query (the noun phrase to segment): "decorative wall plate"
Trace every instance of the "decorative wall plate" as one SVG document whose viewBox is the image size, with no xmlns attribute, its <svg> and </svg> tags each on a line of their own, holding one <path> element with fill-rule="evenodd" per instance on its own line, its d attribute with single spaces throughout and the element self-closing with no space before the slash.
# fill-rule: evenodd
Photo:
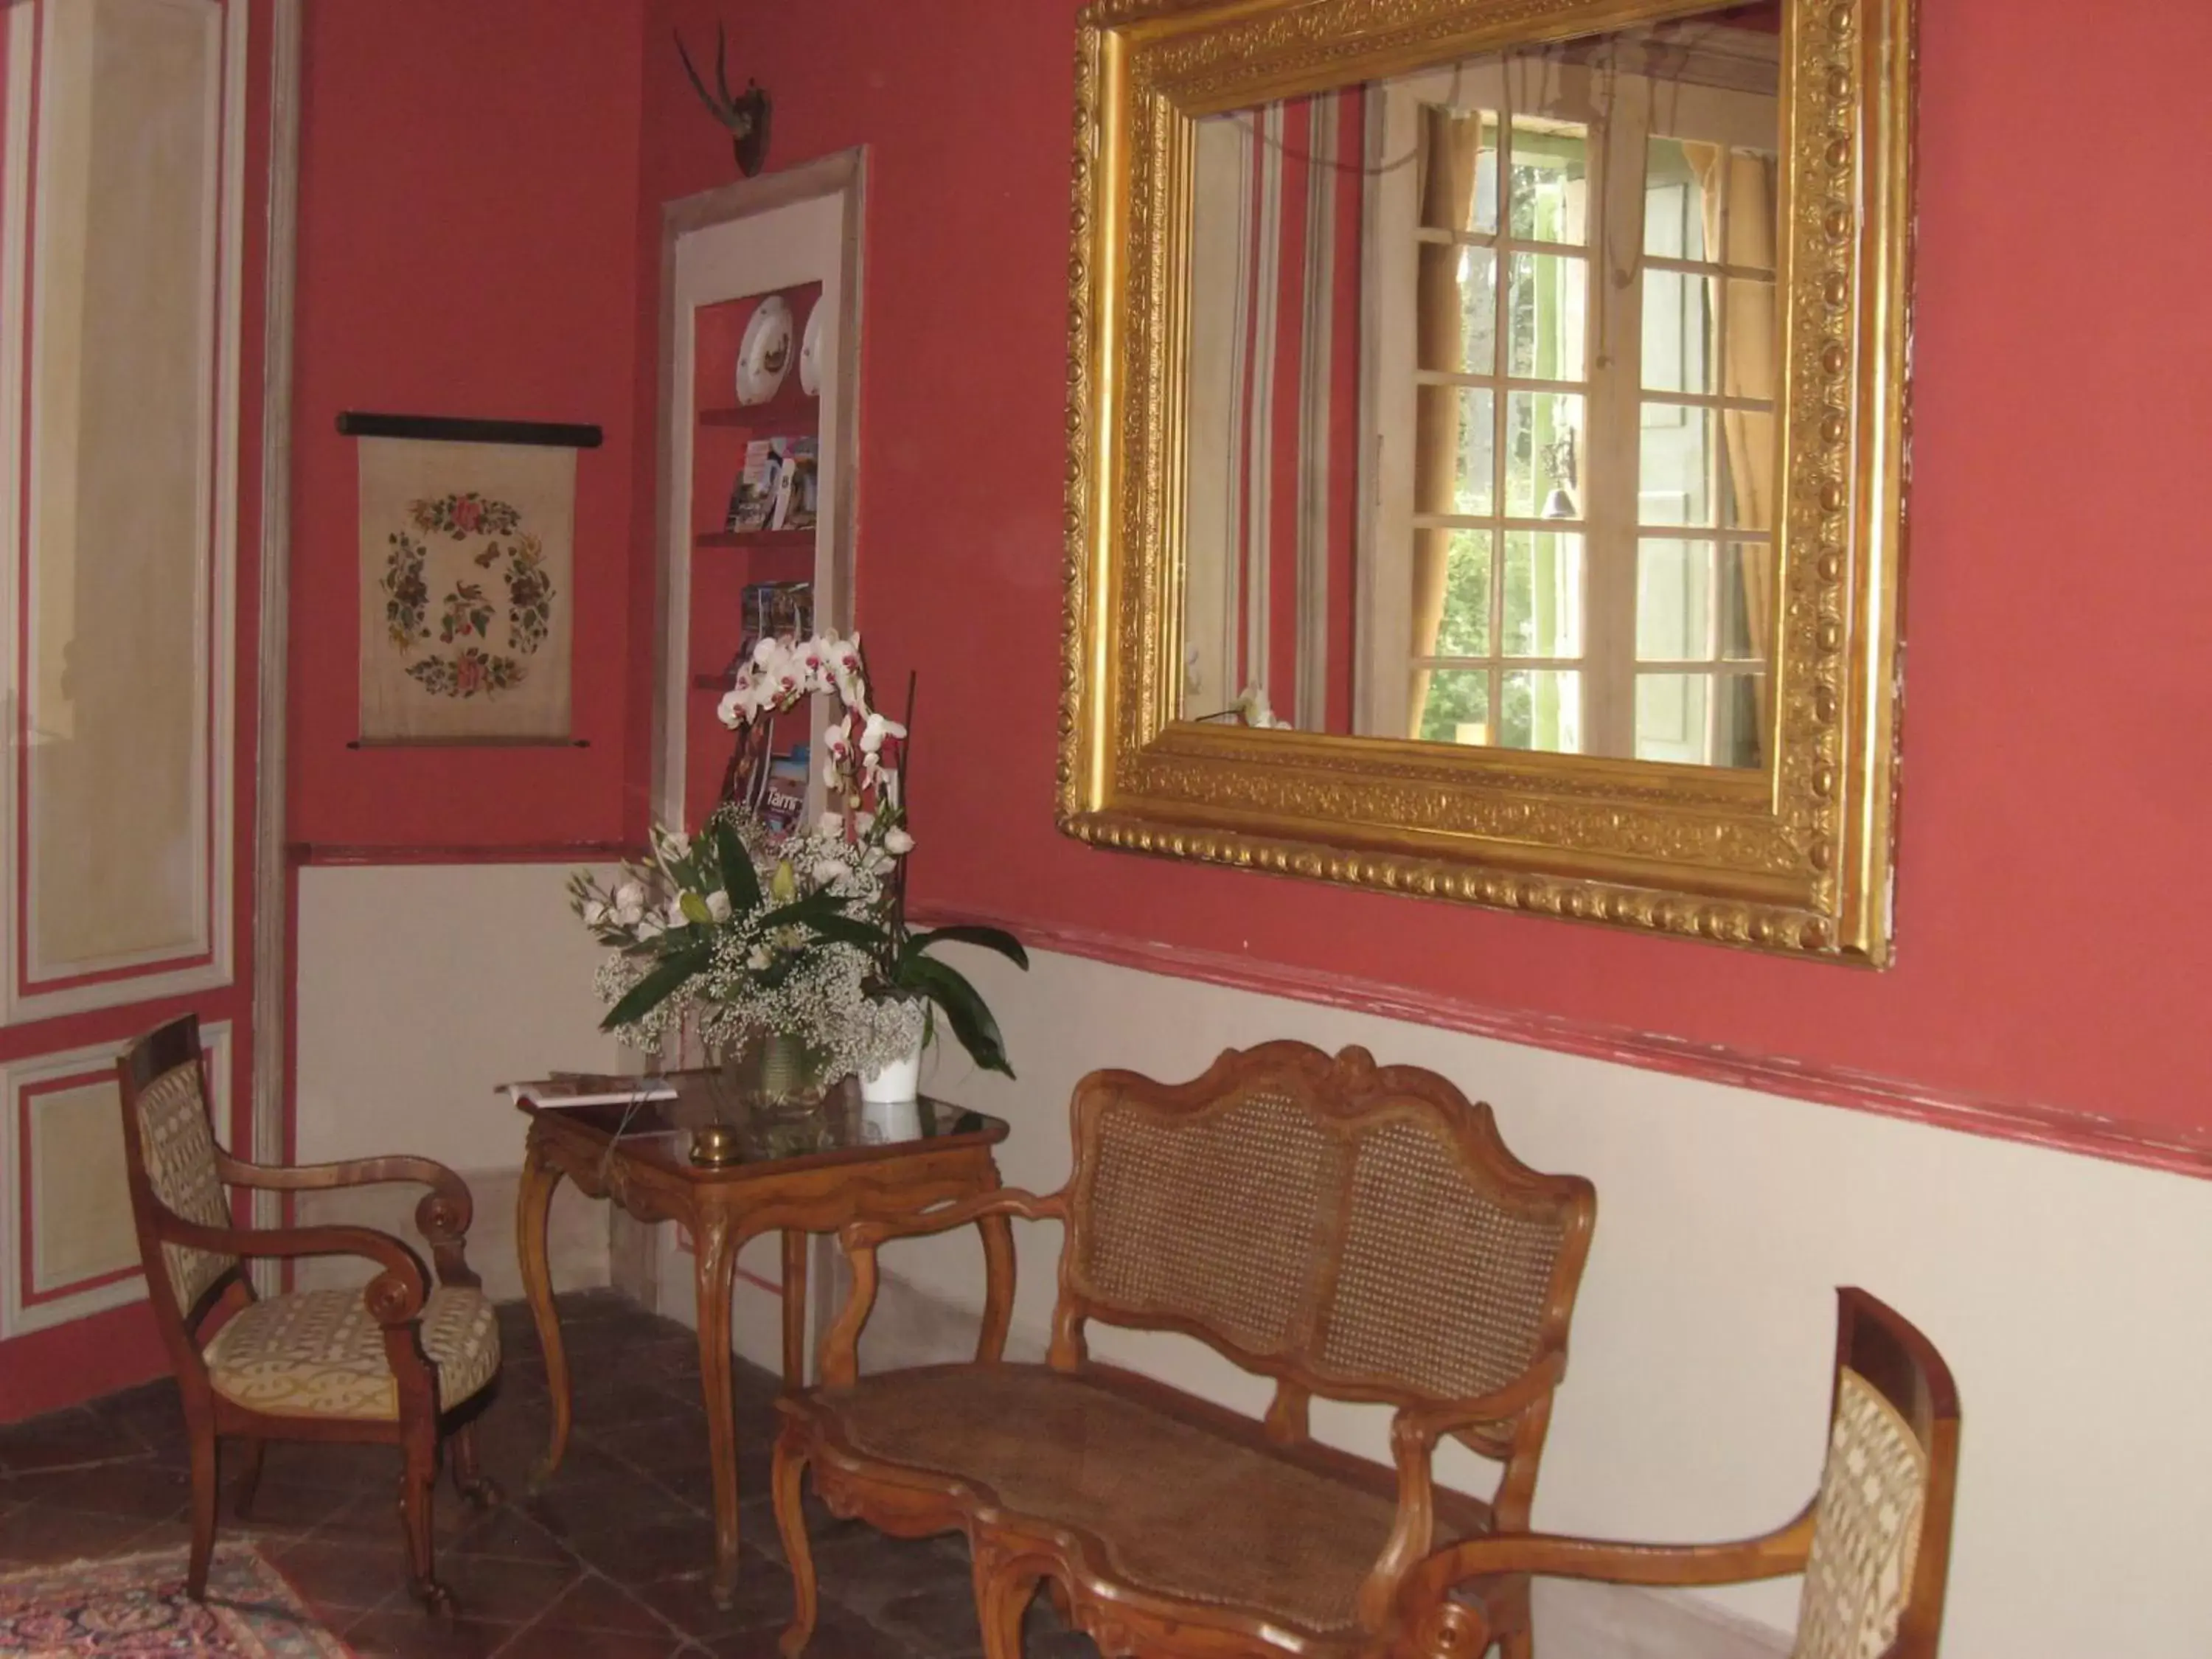
<svg viewBox="0 0 2212 1659">
<path fill-rule="evenodd" d="M 820 358 L 822 326 L 825 307 L 818 296 L 810 312 L 804 331 L 799 356 L 798 370 L 802 391 L 809 397 L 819 396 L 821 369 Z"/>
<path fill-rule="evenodd" d="M 763 301 L 748 324 L 736 362 L 736 393 L 739 404 L 750 405 L 767 402 L 780 390 L 791 368 L 795 326 L 789 305 L 781 295 L 770 295 Z"/>
</svg>

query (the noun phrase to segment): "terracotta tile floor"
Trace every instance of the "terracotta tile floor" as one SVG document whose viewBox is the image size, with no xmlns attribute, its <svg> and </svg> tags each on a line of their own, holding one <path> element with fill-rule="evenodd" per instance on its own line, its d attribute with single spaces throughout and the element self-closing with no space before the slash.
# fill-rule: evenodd
<svg viewBox="0 0 2212 1659">
<path fill-rule="evenodd" d="M 561 1299 L 574 1383 L 576 1426 L 562 1473 L 538 1499 L 523 1497 L 528 1470 L 544 1444 L 548 1413 L 542 1364 L 523 1309 L 501 1309 L 507 1360 L 499 1395 L 479 1426 L 486 1466 L 509 1494 L 505 1507 L 479 1516 L 441 1484 L 438 1497 L 439 1569 L 461 1609 L 451 1624 L 428 1620 L 407 1597 L 393 1499 L 398 1455 L 390 1448 L 271 1444 L 252 1522 L 235 1519 L 227 1490 L 219 1537 L 254 1537 L 327 1624 L 364 1655 L 514 1659 L 772 1659 L 792 1599 L 766 1491 L 775 1380 L 741 1365 L 737 1382 L 744 1555 L 735 1605 L 717 1609 L 705 1587 L 712 1547 L 711 1500 L 694 1338 L 687 1329 L 604 1291 Z M 186 1452 L 175 1388 L 165 1382 L 19 1425 L 0 1426 L 0 1567 L 159 1549 L 186 1541 Z M 909 1543 L 833 1519 L 817 1506 L 811 1513 L 823 1608 L 809 1659 L 965 1659 L 980 1653 L 964 1541 L 955 1536 Z M 1094 1659 L 1089 1639 L 1060 1627 L 1042 1598 L 1031 1614 L 1029 1659 Z"/>
</svg>

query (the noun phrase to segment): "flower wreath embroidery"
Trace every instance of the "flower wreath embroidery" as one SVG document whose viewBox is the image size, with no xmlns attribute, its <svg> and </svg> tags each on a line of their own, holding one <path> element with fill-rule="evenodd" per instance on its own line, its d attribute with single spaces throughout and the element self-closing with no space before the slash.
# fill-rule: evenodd
<svg viewBox="0 0 2212 1659">
<path fill-rule="evenodd" d="M 411 502 L 410 523 L 422 538 L 404 531 L 390 535 L 386 571 L 379 584 L 386 596 L 387 633 L 394 648 L 404 654 L 423 652 L 404 670 L 431 695 L 460 698 L 495 695 L 520 684 L 527 677 L 528 663 L 550 635 L 555 587 L 545 569 L 542 540 L 522 531 L 520 512 L 509 503 L 465 492 Z M 424 574 L 429 550 L 427 538 L 441 534 L 462 542 L 475 535 L 488 538 L 486 547 L 471 561 L 479 571 L 500 566 L 506 592 L 506 650 L 495 653 L 489 644 L 497 609 L 481 582 L 463 576 L 442 598 L 434 626 L 430 613 L 431 592 Z M 427 649 L 433 642 L 454 650 Z"/>
</svg>

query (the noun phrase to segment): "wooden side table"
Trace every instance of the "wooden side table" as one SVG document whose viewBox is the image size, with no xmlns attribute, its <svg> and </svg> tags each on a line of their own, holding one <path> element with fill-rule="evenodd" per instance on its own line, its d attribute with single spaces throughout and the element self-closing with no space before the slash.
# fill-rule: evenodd
<svg viewBox="0 0 2212 1659">
<path fill-rule="evenodd" d="M 643 1222 L 678 1221 L 689 1228 L 696 1245 L 697 1326 L 715 1508 L 714 1598 L 726 1605 L 734 1591 L 738 1552 L 738 1500 L 730 1332 L 732 1281 L 739 1247 L 757 1234 L 780 1229 L 784 1233 L 784 1379 L 788 1389 L 805 1382 L 805 1237 L 861 1219 L 896 1219 L 1000 1188 L 993 1148 L 1007 1135 L 1005 1121 L 933 1099 L 879 1115 L 849 1091 L 805 1115 L 737 1117 L 738 1158 L 720 1167 L 702 1167 L 691 1161 L 692 1133 L 702 1119 L 684 1100 L 582 1105 L 542 1103 L 520 1085 L 514 1098 L 530 1120 L 516 1218 L 521 1271 L 545 1359 L 552 1409 L 551 1442 L 534 1480 L 542 1485 L 560 1467 L 572 1422 L 571 1386 L 550 1281 L 546 1238 L 550 1199 L 564 1175 L 590 1196 L 606 1198 Z M 982 1223 L 988 1273 L 994 1290 L 1011 1284 L 1013 1242 L 1005 1217 Z M 1003 1344 L 1010 1297 L 994 1293 L 985 1313 L 984 1342 Z"/>
</svg>

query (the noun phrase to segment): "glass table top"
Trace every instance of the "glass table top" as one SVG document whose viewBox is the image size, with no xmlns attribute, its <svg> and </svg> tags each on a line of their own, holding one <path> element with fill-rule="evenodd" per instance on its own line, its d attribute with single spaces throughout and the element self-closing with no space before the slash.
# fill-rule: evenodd
<svg viewBox="0 0 2212 1659">
<path fill-rule="evenodd" d="M 619 1143 L 623 1154 L 702 1176 L 741 1175 L 800 1165 L 883 1158 L 1003 1140 L 1008 1130 L 1005 1121 L 930 1097 L 899 1103 L 864 1103 L 854 1079 L 832 1087 L 819 1103 L 809 1106 L 768 1105 L 744 1091 L 728 1088 L 717 1072 L 678 1072 L 659 1078 L 562 1078 L 511 1085 L 509 1091 L 524 1111 L 595 1140 Z M 727 1161 L 702 1168 L 692 1157 L 698 1132 L 711 1126 L 724 1132 Z"/>
</svg>

